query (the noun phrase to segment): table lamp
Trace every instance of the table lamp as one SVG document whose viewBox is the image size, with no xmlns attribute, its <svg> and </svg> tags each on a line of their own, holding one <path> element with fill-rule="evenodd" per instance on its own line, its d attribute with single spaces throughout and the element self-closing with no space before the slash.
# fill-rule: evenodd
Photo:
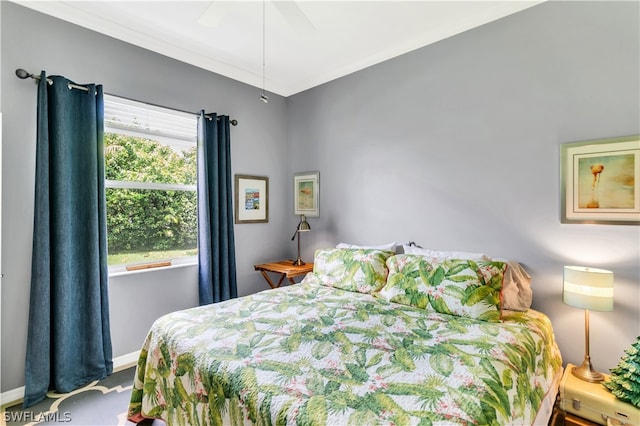
<svg viewBox="0 0 640 426">
<path fill-rule="evenodd" d="M 300 216 L 300 221 L 297 226 L 297 228 L 291 240 L 293 241 L 298 235 L 298 240 L 297 244 L 298 248 L 298 255 L 296 261 L 292 262 L 294 266 L 301 266 L 306 263 L 302 261 L 300 253 L 300 239 L 299 232 L 307 232 L 311 229 L 309 224 L 306 220 L 305 214 Z"/>
<path fill-rule="evenodd" d="M 585 309 L 585 355 L 582 366 L 572 368 L 572 374 L 580 379 L 589 382 L 598 383 L 604 381 L 604 375 L 593 369 L 589 352 L 589 310 L 604 311 L 613 311 L 613 286 L 614 276 L 613 272 L 607 270 L 577 266 L 565 266 L 563 284 L 563 302 L 568 305 Z"/>
</svg>

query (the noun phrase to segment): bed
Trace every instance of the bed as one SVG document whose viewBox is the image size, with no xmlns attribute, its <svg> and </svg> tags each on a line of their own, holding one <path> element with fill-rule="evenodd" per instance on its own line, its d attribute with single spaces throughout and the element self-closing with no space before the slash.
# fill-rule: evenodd
<svg viewBox="0 0 640 426">
<path fill-rule="evenodd" d="M 374 249 L 325 249 L 316 251 L 314 270 L 299 284 L 265 291 L 248 296 L 168 314 L 154 322 L 141 349 L 129 409 L 129 419 L 135 423 L 147 418 L 163 419 L 168 425 L 252 424 L 351 425 L 548 424 L 562 371 L 562 360 L 548 317 L 529 308 L 518 311 L 504 309 L 504 278 L 510 264 L 493 260 L 441 259 Z"/>
</svg>

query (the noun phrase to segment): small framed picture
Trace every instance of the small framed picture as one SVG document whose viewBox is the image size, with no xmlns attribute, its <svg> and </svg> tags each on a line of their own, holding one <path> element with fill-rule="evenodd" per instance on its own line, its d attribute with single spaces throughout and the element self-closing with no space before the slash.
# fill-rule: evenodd
<svg viewBox="0 0 640 426">
<path fill-rule="evenodd" d="M 640 136 L 561 144 L 561 223 L 586 223 L 640 225 Z"/>
<path fill-rule="evenodd" d="M 239 224 L 244 223 L 264 223 L 268 222 L 268 177 L 241 175 L 235 175 L 235 223 Z"/>
<path fill-rule="evenodd" d="M 294 173 L 294 215 L 305 215 L 309 217 L 319 217 L 319 172 Z"/>
</svg>

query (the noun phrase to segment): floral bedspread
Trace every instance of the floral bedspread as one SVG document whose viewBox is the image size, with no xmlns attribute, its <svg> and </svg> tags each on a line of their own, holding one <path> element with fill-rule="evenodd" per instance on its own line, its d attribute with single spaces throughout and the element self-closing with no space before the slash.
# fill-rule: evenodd
<svg viewBox="0 0 640 426">
<path fill-rule="evenodd" d="M 268 425 L 356 425 L 393 424 L 397 425 L 468 424 L 488 425 L 531 424 L 562 363 L 549 319 L 538 311 L 508 312 L 499 324 L 460 317 L 426 312 L 416 308 L 392 303 L 371 296 L 310 283 L 302 283 L 216 304 L 172 313 L 157 320 L 151 328 L 141 351 L 129 408 L 129 419 L 139 421 L 144 417 L 161 418 L 169 425 L 263 424 Z"/>
</svg>

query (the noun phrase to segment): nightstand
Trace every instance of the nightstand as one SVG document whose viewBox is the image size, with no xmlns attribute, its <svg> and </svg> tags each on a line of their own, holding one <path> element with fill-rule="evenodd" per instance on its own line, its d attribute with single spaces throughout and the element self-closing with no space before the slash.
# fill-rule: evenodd
<svg viewBox="0 0 640 426">
<path fill-rule="evenodd" d="M 565 413 L 564 425 L 577 426 L 607 425 L 612 426 L 635 426 L 640 425 L 640 410 L 632 405 L 619 400 L 600 383 L 590 383 L 577 378 L 571 372 L 574 365 L 568 364 L 560 383 L 559 394 L 559 408 Z M 605 375 L 607 380 L 609 375 Z"/>
<path fill-rule="evenodd" d="M 261 272 L 263 276 L 270 286 L 272 288 L 279 288 L 285 277 L 288 278 L 290 284 L 296 284 L 293 278 L 306 274 L 313 271 L 313 263 L 306 263 L 300 266 L 293 265 L 294 260 L 283 260 L 264 264 L 254 265 L 255 270 Z M 269 273 L 280 274 L 279 281 L 275 285 L 268 274 Z"/>
</svg>

